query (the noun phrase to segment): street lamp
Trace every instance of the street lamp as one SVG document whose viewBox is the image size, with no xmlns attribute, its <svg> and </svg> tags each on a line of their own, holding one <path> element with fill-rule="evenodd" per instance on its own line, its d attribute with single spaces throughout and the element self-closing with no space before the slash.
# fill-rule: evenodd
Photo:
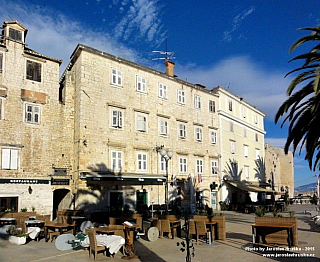
<svg viewBox="0 0 320 262">
<path fill-rule="evenodd" d="M 165 202 L 167 210 L 168 210 L 168 163 L 171 158 L 172 158 L 173 154 L 173 152 L 169 150 L 170 151 L 166 151 L 166 150 L 162 148 L 160 151 L 160 153 L 161 157 L 165 160 L 166 168 L 166 181 L 167 179 L 165 186 Z"/>
</svg>

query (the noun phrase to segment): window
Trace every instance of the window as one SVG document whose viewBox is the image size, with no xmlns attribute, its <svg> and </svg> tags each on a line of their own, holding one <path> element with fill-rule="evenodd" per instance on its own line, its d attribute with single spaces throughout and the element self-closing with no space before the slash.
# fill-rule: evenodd
<svg viewBox="0 0 320 262">
<path fill-rule="evenodd" d="M 137 75 L 136 80 L 136 90 L 139 92 L 147 93 L 145 92 L 147 92 L 146 87 L 146 79 Z"/>
<path fill-rule="evenodd" d="M 231 122 L 229 123 L 230 127 L 230 132 L 234 132 L 234 127 L 233 122 Z"/>
<path fill-rule="evenodd" d="M 112 110 L 111 113 L 111 126 L 115 128 L 122 128 L 123 126 L 123 116 L 122 111 L 118 110 Z"/>
<path fill-rule="evenodd" d="M 244 166 L 244 171 L 245 177 L 248 181 L 249 177 L 249 166 Z"/>
<path fill-rule="evenodd" d="M 159 98 L 163 98 L 166 99 L 167 97 L 167 86 L 163 84 L 159 83 L 158 92 L 158 94 Z"/>
<path fill-rule="evenodd" d="M 159 120 L 159 134 L 162 135 L 168 135 L 168 122 L 166 120 L 160 119 Z"/>
<path fill-rule="evenodd" d="M 215 113 L 215 101 L 209 100 L 209 112 L 211 113 Z"/>
<path fill-rule="evenodd" d="M 123 159 L 122 161 L 123 152 L 121 151 L 111 151 L 111 167 L 113 171 L 121 171 L 122 169 L 122 165 Z"/>
<path fill-rule="evenodd" d="M 260 150 L 258 149 L 255 150 L 256 154 L 256 159 L 259 159 L 260 154 Z"/>
<path fill-rule="evenodd" d="M 185 124 L 179 124 L 178 126 L 179 138 L 181 138 L 185 139 L 186 137 L 186 128 Z"/>
<path fill-rule="evenodd" d="M 26 103 L 25 106 L 25 122 L 33 124 L 40 124 L 40 105 L 38 105 Z"/>
<path fill-rule="evenodd" d="M 22 32 L 18 30 L 11 28 L 9 28 L 9 38 L 14 40 L 22 42 Z"/>
<path fill-rule="evenodd" d="M 111 84 L 119 86 L 122 86 L 122 71 L 118 70 L 119 69 L 112 68 L 111 71 L 112 71 L 111 78 Z"/>
<path fill-rule="evenodd" d="M 255 136 L 255 141 L 258 142 L 258 133 L 256 133 Z"/>
<path fill-rule="evenodd" d="M 233 104 L 231 100 L 229 100 L 228 104 L 229 108 L 228 106 L 229 110 L 229 111 L 233 111 Z"/>
<path fill-rule="evenodd" d="M 211 163 L 211 174 L 213 175 L 218 174 L 218 164 L 216 160 L 212 160 Z"/>
<path fill-rule="evenodd" d="M 254 123 L 257 124 L 258 124 L 258 115 L 256 114 L 254 114 Z"/>
<path fill-rule="evenodd" d="M 246 139 L 247 135 L 247 130 L 244 126 L 243 133 L 243 134 Z"/>
<path fill-rule="evenodd" d="M 210 130 L 209 135 L 210 135 L 209 139 L 211 144 L 216 144 L 217 139 L 217 135 L 216 131 Z"/>
<path fill-rule="evenodd" d="M 19 150 L 15 149 L 2 148 L 1 153 L 1 168 L 4 169 L 12 170 L 16 170 L 18 169 L 19 159 Z"/>
<path fill-rule="evenodd" d="M 141 114 L 137 115 L 137 131 L 142 132 L 146 132 L 147 130 L 146 131 L 147 123 L 147 117 L 144 115 Z"/>
<path fill-rule="evenodd" d="M 197 109 L 201 109 L 201 97 L 197 95 L 194 95 L 194 107 Z"/>
<path fill-rule="evenodd" d="M 197 159 L 196 162 L 196 170 L 197 174 L 202 174 L 203 172 L 203 160 L 201 159 Z"/>
<path fill-rule="evenodd" d="M 235 154 L 235 141 L 230 141 L 230 152 L 231 154 Z"/>
<path fill-rule="evenodd" d="M 202 128 L 200 127 L 195 127 L 195 140 L 201 142 L 202 140 Z"/>
<path fill-rule="evenodd" d="M 244 145 L 244 156 L 247 157 L 248 157 L 248 152 L 249 150 L 248 145 Z"/>
<path fill-rule="evenodd" d="M 166 161 L 164 157 L 160 155 L 160 172 L 166 172 Z"/>
<path fill-rule="evenodd" d="M 18 197 L 0 197 L 0 212 L 5 212 L 5 210 L 9 209 L 13 212 L 17 212 L 18 210 Z"/>
<path fill-rule="evenodd" d="M 179 173 L 186 173 L 187 171 L 187 158 L 181 157 L 179 159 Z"/>
<path fill-rule="evenodd" d="M 179 97 L 177 97 L 178 103 L 185 104 L 185 91 L 183 90 L 178 90 L 177 96 Z"/>
<path fill-rule="evenodd" d="M 242 107 L 242 114 L 243 118 L 246 118 L 247 113 L 247 109 L 244 107 Z"/>
<path fill-rule="evenodd" d="M 2 73 L 3 67 L 3 55 L 4 54 L 0 53 L 0 73 Z"/>
<path fill-rule="evenodd" d="M 35 81 L 40 82 L 41 82 L 41 64 L 33 61 L 27 60 L 26 69 L 26 79 Z"/>
<path fill-rule="evenodd" d="M 145 153 L 137 153 L 137 171 L 147 171 L 147 154 Z"/>
</svg>

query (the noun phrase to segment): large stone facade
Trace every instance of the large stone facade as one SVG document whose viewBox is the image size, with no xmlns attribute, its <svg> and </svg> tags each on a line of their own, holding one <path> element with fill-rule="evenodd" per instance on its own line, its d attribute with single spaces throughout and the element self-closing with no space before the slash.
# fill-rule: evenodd
<svg viewBox="0 0 320 262">
<path fill-rule="evenodd" d="M 93 203 L 105 208 L 113 204 L 109 192 L 119 192 L 123 198 L 123 205 L 128 204 L 135 209 L 139 192 L 147 193 L 143 204 L 163 204 L 165 200 L 165 183 L 155 184 L 149 184 L 144 182 L 132 183 L 128 185 L 122 183 L 98 182 L 94 184 L 99 188 L 97 197 L 87 188 L 93 185 L 87 181 L 89 176 L 102 174 L 102 180 L 111 175 L 117 177 L 134 176 L 143 178 L 147 176 L 166 177 L 165 162 L 161 161 L 159 150 L 162 145 L 164 149 L 173 151 L 173 156 L 168 162 L 169 201 L 174 201 L 182 196 L 185 203 L 195 200 L 190 192 L 190 184 L 193 183 L 194 195 L 197 190 L 205 203 L 209 204 L 211 198 L 209 185 L 213 182 L 217 183 L 220 170 L 216 169 L 216 174 L 212 174 L 212 161 L 219 165 L 219 148 L 217 107 L 218 103 L 218 96 L 201 86 L 182 81 L 172 76 L 139 65 L 82 45 L 78 45 L 71 59 L 72 64 L 64 74 L 61 80 L 61 91 L 67 112 L 73 112 L 74 105 L 74 154 L 73 173 L 78 191 L 76 206 L 82 208 Z M 113 155 L 118 153 L 119 157 L 114 161 L 121 161 L 120 167 L 114 167 Z M 139 168 L 139 157 L 145 157 L 145 167 Z M 113 78 L 112 73 L 116 73 L 118 78 Z M 146 121 L 140 127 L 139 121 Z M 199 99 L 198 103 L 195 107 L 195 99 Z M 209 102 L 213 108 L 209 109 Z"/>
<path fill-rule="evenodd" d="M 54 172 L 53 167 L 61 160 L 60 145 L 64 143 L 61 139 L 61 119 L 60 114 L 61 106 L 59 102 L 59 67 L 62 61 L 38 53 L 25 46 L 25 38 L 27 34 L 27 29 L 17 22 L 4 22 L 0 50 L 1 67 L 0 74 L 0 137 L 1 181 L 0 186 L 1 208 L 19 209 L 27 208 L 30 212 L 33 206 L 38 213 L 51 213 L 53 194 L 55 187 L 51 186 L 51 176 Z"/>
<path fill-rule="evenodd" d="M 266 174 L 266 180 L 270 183 L 272 187 L 277 193 L 277 199 L 282 195 L 284 195 L 286 191 L 292 199 L 294 195 L 294 169 L 293 154 L 290 150 L 287 155 L 282 148 L 275 147 L 265 143 L 265 152 Z"/>
<path fill-rule="evenodd" d="M 263 113 L 240 98 L 221 87 L 210 90 L 199 84 L 193 84 L 177 78 L 174 74 L 174 62 L 165 61 L 166 73 L 160 72 L 80 44 L 75 48 L 68 66 L 59 81 L 59 68 L 61 61 L 38 53 L 25 47 L 26 28 L 17 22 L 4 22 L 3 39 L 0 43 L 0 144 L 1 152 L 0 197 L 6 207 L 34 209 L 40 213 L 52 213 L 54 218 L 57 209 L 66 208 L 83 209 L 87 211 L 102 210 L 119 211 L 127 206 L 139 210 L 145 205 L 170 203 L 190 209 L 202 208 L 207 204 L 219 210 L 218 202 L 226 200 L 227 189 L 224 178 L 226 166 L 229 160 L 237 161 L 239 168 L 244 170 L 241 178 L 250 181 L 260 181 L 254 172 L 257 156 L 264 156 L 264 140 Z M 160 153 L 165 149 L 167 154 L 164 159 Z"/>
</svg>

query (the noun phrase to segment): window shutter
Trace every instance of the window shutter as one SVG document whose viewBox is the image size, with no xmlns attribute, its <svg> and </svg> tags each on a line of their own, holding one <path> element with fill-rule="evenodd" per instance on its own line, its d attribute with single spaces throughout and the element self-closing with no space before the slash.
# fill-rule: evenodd
<svg viewBox="0 0 320 262">
<path fill-rule="evenodd" d="M 0 97 L 0 121 L 2 118 L 2 100 Z"/>
<path fill-rule="evenodd" d="M 1 168 L 4 169 L 10 169 L 10 149 L 2 149 L 2 161 Z"/>
</svg>

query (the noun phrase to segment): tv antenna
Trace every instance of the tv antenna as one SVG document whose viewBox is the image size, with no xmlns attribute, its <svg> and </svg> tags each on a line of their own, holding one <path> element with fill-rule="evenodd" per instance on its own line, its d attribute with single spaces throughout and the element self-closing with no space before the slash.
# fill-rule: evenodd
<svg viewBox="0 0 320 262">
<path fill-rule="evenodd" d="M 151 52 L 156 53 L 160 55 L 160 57 L 151 59 L 154 60 L 169 60 L 174 59 L 177 57 L 173 57 L 174 53 L 173 51 L 167 51 L 167 40 L 166 38 L 165 51 L 160 51 L 156 50 Z"/>
</svg>

